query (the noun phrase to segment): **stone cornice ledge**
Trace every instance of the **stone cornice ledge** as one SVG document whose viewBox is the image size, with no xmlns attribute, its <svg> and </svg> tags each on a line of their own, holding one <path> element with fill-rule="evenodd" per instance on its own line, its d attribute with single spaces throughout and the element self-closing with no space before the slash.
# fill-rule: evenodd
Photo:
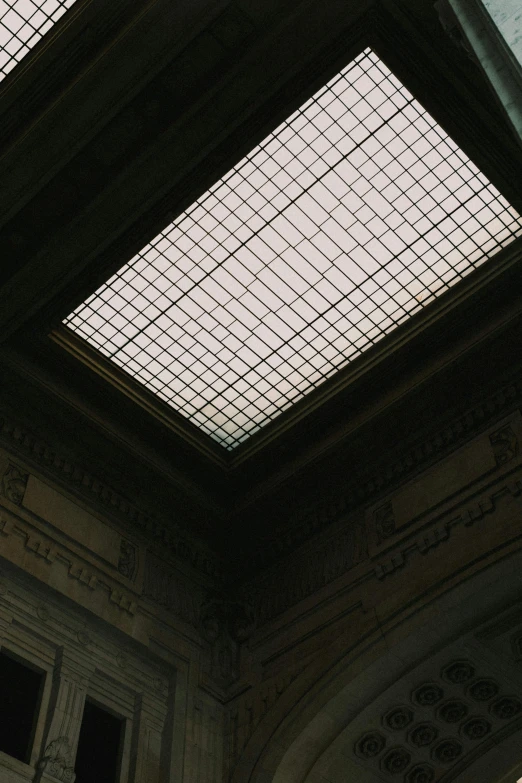
<svg viewBox="0 0 522 783">
<path fill-rule="evenodd" d="M 8 450 L 15 450 L 21 457 L 44 469 L 45 473 L 57 480 L 75 495 L 100 508 L 149 536 L 176 558 L 207 577 L 219 578 L 221 573 L 219 558 L 204 545 L 181 532 L 174 522 L 145 513 L 139 507 L 101 479 L 84 469 L 79 463 L 71 461 L 60 453 L 58 449 L 50 445 L 10 418 L 10 414 L 5 411 L 0 411 L 0 442 L 3 442 Z"/>
</svg>

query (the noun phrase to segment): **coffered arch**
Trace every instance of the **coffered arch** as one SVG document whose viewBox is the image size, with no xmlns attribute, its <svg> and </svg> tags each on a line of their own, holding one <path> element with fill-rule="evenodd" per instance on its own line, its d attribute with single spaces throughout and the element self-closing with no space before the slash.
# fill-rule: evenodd
<svg viewBox="0 0 522 783">
<path fill-rule="evenodd" d="M 234 780 L 245 779 L 262 783 L 340 783 L 348 780 L 417 783 L 456 781 L 467 783 L 477 779 L 477 769 L 490 780 L 514 783 L 522 774 L 522 671 L 519 640 L 522 636 L 522 552 L 517 552 L 441 591 L 438 596 L 425 596 L 396 617 L 381 621 L 381 633 L 361 637 L 350 651 L 335 643 L 309 663 L 281 697 L 255 731 L 234 774 Z"/>
</svg>

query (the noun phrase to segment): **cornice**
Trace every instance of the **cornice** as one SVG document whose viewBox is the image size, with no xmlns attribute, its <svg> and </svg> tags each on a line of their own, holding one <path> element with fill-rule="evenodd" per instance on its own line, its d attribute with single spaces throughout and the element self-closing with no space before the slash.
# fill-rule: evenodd
<svg viewBox="0 0 522 783">
<path fill-rule="evenodd" d="M 270 502 L 278 508 L 286 508 L 285 518 L 281 524 L 272 529 L 256 552 L 257 567 L 264 568 L 288 554 L 331 525 L 344 519 L 355 511 L 376 502 L 387 494 L 449 454 L 492 424 L 519 407 L 522 402 L 522 369 L 517 374 L 499 388 L 462 414 L 448 421 L 424 438 L 419 440 L 390 461 L 382 461 L 379 466 L 365 472 L 351 473 L 341 488 L 336 487 L 321 493 L 320 498 L 315 500 L 306 493 L 306 477 L 299 482 L 299 486 L 293 488 L 293 509 L 275 493 Z M 268 504 L 264 503 L 261 514 L 270 515 Z M 328 474 L 328 464 L 322 466 L 321 470 Z"/>
<path fill-rule="evenodd" d="M 184 563 L 207 578 L 221 579 L 221 566 L 219 558 L 202 543 L 193 539 L 179 529 L 175 523 L 146 512 L 99 477 L 84 469 L 80 463 L 71 461 L 69 457 L 60 452 L 59 447 L 51 445 L 17 422 L 5 411 L 0 411 L 0 439 L 10 451 L 14 451 L 23 458 L 38 466 L 72 493 L 81 497 L 88 503 L 96 506 L 150 538 L 153 542 L 178 560 Z"/>
</svg>

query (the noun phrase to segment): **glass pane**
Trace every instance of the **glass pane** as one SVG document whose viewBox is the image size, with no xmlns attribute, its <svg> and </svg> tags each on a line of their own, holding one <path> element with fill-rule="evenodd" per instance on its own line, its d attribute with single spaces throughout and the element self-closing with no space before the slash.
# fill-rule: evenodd
<svg viewBox="0 0 522 783">
<path fill-rule="evenodd" d="M 370 49 L 366 49 L 81 305 L 65 321 L 68 327 L 227 449 L 233 449 L 479 266 L 522 232 L 521 217 Z"/>
<path fill-rule="evenodd" d="M 0 81 L 22 60 L 43 36 L 73 4 L 76 0 L 21 0 L 0 0 Z"/>
</svg>

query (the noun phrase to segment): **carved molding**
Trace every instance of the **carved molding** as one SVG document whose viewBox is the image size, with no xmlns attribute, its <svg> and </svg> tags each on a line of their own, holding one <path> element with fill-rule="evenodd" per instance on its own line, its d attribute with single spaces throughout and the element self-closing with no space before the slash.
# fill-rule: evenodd
<svg viewBox="0 0 522 783">
<path fill-rule="evenodd" d="M 21 519 L 14 520 L 0 514 L 0 535 L 6 537 L 15 534 L 19 537 L 26 551 L 43 560 L 51 567 L 58 563 L 66 566 L 69 577 L 78 581 L 91 591 L 102 589 L 106 594 L 110 602 L 118 606 L 118 608 L 130 614 L 135 614 L 137 607 L 136 599 L 121 588 L 105 583 L 103 578 L 82 562 L 74 559 L 70 552 L 62 549 L 56 544 L 43 536 L 29 529 Z"/>
<path fill-rule="evenodd" d="M 413 541 L 409 539 L 399 550 L 394 552 L 385 559 L 381 560 L 375 567 L 375 574 L 378 579 L 383 579 L 406 564 L 406 553 L 411 554 L 415 549 L 423 555 L 432 548 L 449 540 L 453 529 L 458 525 L 470 526 L 481 520 L 487 515 L 495 511 L 498 500 L 507 494 L 517 498 L 522 493 L 522 479 L 515 479 L 504 485 L 496 487 L 492 494 L 475 501 L 469 505 L 463 503 L 463 508 L 434 525 L 428 532 L 422 531 Z"/>
<path fill-rule="evenodd" d="M 240 755 L 252 734 L 264 717 L 278 701 L 281 696 L 305 668 L 301 667 L 291 671 L 284 672 L 259 684 L 242 695 L 227 711 L 227 746 L 228 754 L 227 763 L 230 769 Z"/>
<path fill-rule="evenodd" d="M 437 460 L 443 458 L 517 407 L 522 400 L 522 378 L 517 377 L 460 416 L 452 420 L 425 439 L 404 451 L 399 458 L 383 463 L 378 470 L 371 475 L 358 475 L 352 472 L 350 479 L 341 487 L 329 492 L 322 492 L 320 497 L 315 499 L 309 497 L 303 484 L 303 492 L 295 491 L 293 495 L 293 507 L 289 507 L 286 522 L 276 531 L 277 535 L 271 539 L 271 547 L 264 556 L 265 563 L 294 549 L 310 536 L 361 506 L 372 503 L 376 497 L 388 492 Z M 492 445 L 506 461 L 514 445 L 510 435 L 505 430 L 512 429 L 507 425 L 491 435 L 499 438 Z"/>
<path fill-rule="evenodd" d="M 74 494 L 79 494 L 90 502 L 96 502 L 157 541 L 168 552 L 207 576 L 216 576 L 219 572 L 218 558 L 206 547 L 191 539 L 179 530 L 171 520 L 165 521 L 145 513 L 130 501 L 102 480 L 88 472 L 79 463 L 74 463 L 26 429 L 10 420 L 7 413 L 0 411 L 0 437 L 8 447 L 12 445 L 69 486 Z"/>
</svg>

